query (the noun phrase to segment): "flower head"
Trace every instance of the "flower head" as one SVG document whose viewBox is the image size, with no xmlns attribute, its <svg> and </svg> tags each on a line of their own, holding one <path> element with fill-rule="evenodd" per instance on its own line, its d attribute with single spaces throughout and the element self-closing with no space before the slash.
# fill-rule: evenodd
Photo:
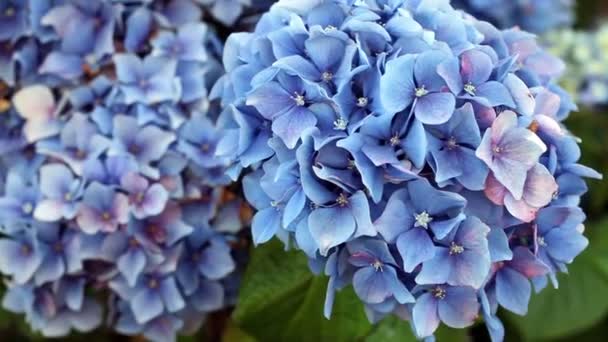
<svg viewBox="0 0 608 342">
<path fill-rule="evenodd" d="M 352 283 L 372 322 L 390 313 L 411 317 L 414 330 L 420 338 L 431 336 L 441 322 L 456 328 L 468 327 L 482 313 L 493 336 L 499 336 L 500 321 L 495 316 L 495 289 L 500 286 L 500 305 L 522 314 L 531 280 L 538 285 L 555 276 L 587 243 L 579 228 L 545 230 L 548 214 L 558 209 L 577 213 L 585 177 L 600 176 L 577 162 L 581 154 L 575 139 L 560 124 L 574 107 L 568 95 L 553 82 L 563 72 L 564 64 L 535 43 L 534 36 L 518 29 L 501 30 L 454 9 L 447 2 L 409 1 L 280 1 L 262 16 L 254 32 L 233 34 L 226 42 L 224 65 L 227 74 L 221 77 L 213 91 L 226 108 L 219 117 L 226 132 L 217 145 L 218 154 L 229 159 L 230 177 L 237 180 L 242 172 L 245 197 L 256 209 L 251 229 L 255 244 L 264 243 L 274 236 L 306 253 L 317 271 L 324 266 L 329 279 L 324 315 L 329 316 L 336 291 Z M 491 9 L 520 7 L 498 3 Z M 566 247 L 561 239 L 568 235 L 573 243 Z M 571 225 L 575 218 L 554 225 Z M 549 248 L 548 240 L 563 250 Z M 540 1 L 529 9 L 544 8 Z M 526 268 L 517 264 L 525 259 Z"/>
</svg>

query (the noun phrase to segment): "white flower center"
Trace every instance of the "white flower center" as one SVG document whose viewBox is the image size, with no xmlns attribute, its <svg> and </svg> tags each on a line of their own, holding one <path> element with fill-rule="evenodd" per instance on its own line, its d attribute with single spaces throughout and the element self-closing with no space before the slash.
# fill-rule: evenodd
<svg viewBox="0 0 608 342">
<path fill-rule="evenodd" d="M 426 90 L 424 85 L 420 87 L 415 89 L 415 96 L 418 97 L 422 97 L 428 94 L 429 93 L 428 90 Z"/>
<path fill-rule="evenodd" d="M 348 124 L 348 120 L 345 119 L 341 117 L 339 118 L 333 122 L 335 131 L 336 130 L 340 130 L 342 131 L 346 130 Z"/>
<path fill-rule="evenodd" d="M 34 207 L 32 203 L 31 202 L 27 202 L 23 204 L 21 208 L 23 212 L 24 213 L 28 215 L 32 213 L 34 209 Z"/>
<path fill-rule="evenodd" d="M 306 102 L 305 103 L 305 99 L 303 95 L 296 93 L 293 99 L 296 103 L 297 106 L 304 106 Z"/>
<path fill-rule="evenodd" d="M 537 240 L 537 244 L 540 246 L 547 246 L 546 242 L 545 241 L 544 237 L 538 237 Z"/>
<path fill-rule="evenodd" d="M 361 108 L 366 107 L 368 104 L 368 98 L 366 97 L 359 97 L 357 100 L 357 106 Z"/>
<path fill-rule="evenodd" d="M 457 142 L 455 138 L 454 137 L 450 137 L 447 142 L 447 148 L 448 150 L 452 150 L 457 147 Z"/>
<path fill-rule="evenodd" d="M 376 259 L 372 265 L 374 267 L 375 271 L 382 271 L 383 269 L 383 263 L 381 261 L 377 260 Z"/>
<path fill-rule="evenodd" d="M 6 17 L 10 17 L 14 16 L 16 12 L 14 7 L 10 6 L 4 10 L 4 14 Z"/>
<path fill-rule="evenodd" d="M 451 244 L 449 250 L 449 254 L 452 255 L 458 255 L 464 252 L 464 247 L 455 243 L 456 242 L 451 242 Z"/>
<path fill-rule="evenodd" d="M 422 212 L 414 215 L 415 221 L 414 227 L 422 227 L 426 229 L 428 228 L 428 224 L 433 221 L 433 218 L 425 211 Z"/>
<path fill-rule="evenodd" d="M 469 83 L 468 83 L 464 85 L 464 91 L 470 95 L 473 96 L 477 95 L 476 94 L 476 88 L 473 84 Z"/>
<path fill-rule="evenodd" d="M 437 286 L 431 290 L 431 293 L 435 298 L 440 299 L 445 299 L 445 298 L 447 294 L 446 290 L 444 288 Z"/>
<path fill-rule="evenodd" d="M 399 145 L 401 142 L 399 137 L 396 133 L 395 135 L 391 137 L 389 141 L 390 145 L 394 147 L 395 146 Z"/>
<path fill-rule="evenodd" d="M 336 200 L 337 203 L 342 207 L 346 206 L 348 203 L 348 199 L 344 193 L 341 193 Z"/>
<path fill-rule="evenodd" d="M 333 73 L 326 71 L 327 72 L 323 72 L 322 77 L 323 81 L 328 82 L 330 82 L 333 78 L 334 77 Z"/>
</svg>

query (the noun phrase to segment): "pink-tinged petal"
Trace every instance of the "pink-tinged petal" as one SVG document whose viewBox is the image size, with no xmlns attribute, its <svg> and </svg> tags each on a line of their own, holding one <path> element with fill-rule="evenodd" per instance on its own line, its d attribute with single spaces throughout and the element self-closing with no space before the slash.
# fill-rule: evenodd
<svg viewBox="0 0 608 342">
<path fill-rule="evenodd" d="M 476 294 L 473 289 L 466 287 L 450 287 L 446 289 L 448 291 L 445 299 L 438 301 L 438 314 L 441 320 L 448 326 L 459 329 L 464 328 L 473 324 L 478 315 L 480 306 L 478 302 Z"/>
<path fill-rule="evenodd" d="M 483 222 L 474 216 L 468 216 L 461 224 L 456 235 L 457 242 L 468 250 L 472 250 L 484 252 L 487 252 L 487 248 L 488 244 L 487 240 L 487 236 L 491 229 Z"/>
<path fill-rule="evenodd" d="M 521 246 L 514 249 L 513 253 L 513 257 L 511 261 L 509 261 L 509 267 L 513 268 L 527 277 L 531 279 L 531 278 L 544 275 L 549 272 L 549 268 L 541 261 L 534 255 L 530 249 Z"/>
<path fill-rule="evenodd" d="M 506 159 L 496 159 L 493 166 L 491 169 L 493 172 L 496 179 L 507 188 L 508 191 L 512 194 L 515 199 L 521 199 L 523 195 L 523 191 L 528 168 L 524 167 L 518 162 Z"/>
<path fill-rule="evenodd" d="M 556 120 L 549 116 L 545 115 L 534 115 L 534 121 L 538 126 L 538 131 L 543 133 L 556 140 L 557 140 L 565 136 L 566 134 L 560 125 Z"/>
<path fill-rule="evenodd" d="M 114 198 L 112 207 L 115 218 L 116 221 L 121 224 L 126 224 L 129 219 L 129 204 L 128 197 L 123 194 L 117 194 Z"/>
<path fill-rule="evenodd" d="M 504 204 L 510 214 L 524 222 L 531 222 L 536 218 L 539 208 L 531 206 L 524 201 L 523 199 L 519 200 L 514 199 L 512 195 L 509 194 L 505 197 Z"/>
<path fill-rule="evenodd" d="M 23 89 L 22 89 L 14 95 L 12 100 L 16 110 L 25 120 L 41 121 L 46 122 L 53 117 L 55 109 L 55 101 L 52 92 L 48 87 L 40 85 L 34 85 Z"/>
<path fill-rule="evenodd" d="M 121 178 L 121 187 L 130 193 L 137 193 L 144 192 L 148 188 L 149 184 L 146 178 L 141 176 L 135 172 L 130 172 L 126 174 Z"/>
<path fill-rule="evenodd" d="M 26 122 L 23 128 L 23 133 L 25 137 L 28 142 L 35 142 L 42 139 L 46 138 L 51 137 L 59 133 L 61 129 L 61 124 L 57 121 L 44 121 L 32 120 Z"/>
<path fill-rule="evenodd" d="M 494 121 L 491 128 L 491 134 L 492 142 L 495 143 L 499 142 L 507 131 L 517 127 L 518 121 L 516 113 L 512 111 L 503 111 Z"/>
<path fill-rule="evenodd" d="M 508 191 L 494 176 L 491 172 L 487 177 L 484 192 L 487 198 L 495 204 L 502 206 L 504 203 L 504 199 Z"/>
<path fill-rule="evenodd" d="M 554 178 L 544 165 L 540 164 L 536 164 L 528 173 L 524 189 L 523 199 L 530 205 L 538 208 L 543 207 L 549 204 L 558 189 L 558 185 Z"/>
<path fill-rule="evenodd" d="M 80 209 L 77 217 L 77 221 L 78 225 L 83 232 L 87 234 L 91 234 L 92 235 L 97 233 L 101 228 L 101 218 L 99 213 L 94 209 L 86 205 L 82 205 Z"/>
<path fill-rule="evenodd" d="M 169 193 L 167 191 L 162 185 L 157 183 L 151 186 L 146 193 L 143 204 L 148 215 L 157 215 L 161 213 L 165 207 L 169 197 Z"/>
<path fill-rule="evenodd" d="M 491 58 L 484 52 L 477 50 L 470 50 L 464 52 L 461 56 L 460 66 L 461 68 L 461 73 L 463 77 L 463 81 L 472 83 L 473 85 L 477 85 L 488 80 L 493 70 L 493 64 Z"/>
<path fill-rule="evenodd" d="M 548 90 L 544 89 L 544 90 L 537 94 L 535 98 L 536 102 L 534 113 L 538 115 L 543 115 L 551 117 L 554 117 L 559 110 L 560 109 L 561 99 L 558 95 Z"/>
<path fill-rule="evenodd" d="M 62 201 L 54 199 L 47 199 L 41 201 L 38 203 L 34 212 L 34 218 L 41 221 L 46 222 L 52 222 L 59 221 L 63 216 L 63 212 L 64 204 Z"/>
</svg>

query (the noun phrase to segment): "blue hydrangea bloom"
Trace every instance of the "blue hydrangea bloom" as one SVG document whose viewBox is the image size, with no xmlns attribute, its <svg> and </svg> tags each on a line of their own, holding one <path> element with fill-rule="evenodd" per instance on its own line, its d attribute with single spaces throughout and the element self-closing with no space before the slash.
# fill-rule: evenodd
<svg viewBox="0 0 608 342">
<path fill-rule="evenodd" d="M 9 87 L 3 94 L 0 122 L 0 273 L 7 279 L 2 308 L 22 315 L 34 331 L 48 337 L 63 337 L 75 331 L 87 333 L 103 325 L 125 335 L 142 335 L 154 341 L 170 341 L 201 326 L 209 314 L 234 305 L 244 254 L 234 250 L 237 235 L 248 222 L 243 200 L 225 187 L 230 184 L 231 155 L 217 156 L 227 120 L 221 119 L 219 101 L 210 96 L 212 86 L 224 72 L 221 63 L 223 44 L 216 34 L 216 21 L 201 22 L 202 13 L 216 15 L 218 21 L 230 18 L 232 24 L 247 28 L 257 19 L 251 16 L 265 8 L 243 2 L 243 11 L 192 0 L 155 1 L 65 0 L 8 0 L 0 3 L 0 83 Z M 260 153 L 246 150 L 249 138 L 244 134 L 242 144 L 254 164 Z M 255 123 L 237 118 L 238 122 L 256 129 Z M 261 146 L 267 140 L 259 139 L 255 146 Z"/>
<path fill-rule="evenodd" d="M 564 63 L 539 46 L 533 35 L 519 29 L 502 30 L 453 8 L 447 1 L 414 1 L 280 0 L 262 17 L 252 32 L 231 34 L 226 43 L 223 61 L 226 72 L 215 85 L 210 95 L 221 100 L 224 109 L 217 120 L 224 133 L 216 144 L 216 155 L 228 159 L 230 177 L 237 180 L 242 174 L 245 197 L 257 211 L 252 221 L 252 238 L 257 245 L 276 237 L 306 253 L 312 269 L 329 276 L 324 312 L 329 318 L 336 291 L 352 284 L 372 323 L 392 313 L 410 321 L 418 338 L 431 337 L 441 322 L 455 328 L 468 327 L 482 314 L 494 341 L 503 340 L 504 329 L 495 312 L 499 306 L 518 314 L 525 314 L 532 284 L 539 289 L 556 279 L 588 244 L 582 229 L 584 218 L 578 202 L 586 189 L 584 178 L 602 178 L 598 173 L 580 164 L 578 142 L 561 123 L 576 106 L 555 81 L 564 71 Z M 526 5 L 495 2 L 500 15 L 523 9 Z M 549 2 L 528 3 L 530 10 L 545 10 Z M 555 18 L 529 19 L 539 28 Z"/>
</svg>

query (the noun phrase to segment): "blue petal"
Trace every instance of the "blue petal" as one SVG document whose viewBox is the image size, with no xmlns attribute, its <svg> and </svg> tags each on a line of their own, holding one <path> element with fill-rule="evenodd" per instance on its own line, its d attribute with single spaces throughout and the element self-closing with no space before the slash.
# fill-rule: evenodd
<svg viewBox="0 0 608 342">
<path fill-rule="evenodd" d="M 441 320 L 447 325 L 454 328 L 463 328 L 472 325 L 477 317 L 480 306 L 477 300 L 476 294 L 473 289 L 466 287 L 449 287 L 447 290 L 446 299 L 438 301 L 438 313 Z"/>
<path fill-rule="evenodd" d="M 146 265 L 146 257 L 142 250 L 138 248 L 139 249 L 130 249 L 118 259 L 117 264 L 117 268 L 125 278 L 130 286 L 135 286 L 137 280 L 139 276 L 143 271 Z"/>
<path fill-rule="evenodd" d="M 498 301 L 502 306 L 511 311 L 520 315 L 525 315 L 527 312 L 529 302 L 531 294 L 531 285 L 529 280 L 522 274 L 508 267 L 504 267 L 497 272 L 496 277 L 496 297 Z"/>
<path fill-rule="evenodd" d="M 288 227 L 300 214 L 305 207 L 307 198 L 303 190 L 299 188 L 290 198 L 285 207 L 283 215 L 282 224 L 284 227 Z"/>
<path fill-rule="evenodd" d="M 413 78 L 415 59 L 412 55 L 406 55 L 390 61 L 386 64 L 386 73 L 381 77 L 380 84 L 381 103 L 389 113 L 396 113 L 401 111 L 408 107 L 414 100 L 414 92 L 416 87 Z"/>
<path fill-rule="evenodd" d="M 176 312 L 184 308 L 186 304 L 183 299 L 177 286 L 175 279 L 173 277 L 169 277 L 161 281 L 160 288 L 160 292 L 164 305 L 169 312 Z"/>
<path fill-rule="evenodd" d="M 383 272 L 374 270 L 374 267 L 369 266 L 358 270 L 353 277 L 353 286 L 356 293 L 360 299 L 366 303 L 373 304 L 377 304 L 382 302 L 392 295 Z"/>
<path fill-rule="evenodd" d="M 150 289 L 145 288 L 134 296 L 131 301 L 130 306 L 135 318 L 139 324 L 143 324 L 161 315 L 164 309 L 164 305 L 158 292 Z"/>
<path fill-rule="evenodd" d="M 317 122 L 317 119 L 313 112 L 306 108 L 300 107 L 296 107 L 291 109 L 291 110 L 275 119 L 272 124 L 272 129 L 285 143 L 288 148 L 293 149 L 296 145 L 303 133 L 309 128 L 314 127 Z"/>
<path fill-rule="evenodd" d="M 228 246 L 222 245 L 216 243 L 212 243 L 202 252 L 202 261 L 199 265 L 200 272 L 206 277 L 211 280 L 218 280 L 225 277 L 235 269 L 235 263 L 230 253 L 230 250 Z"/>
<path fill-rule="evenodd" d="M 281 216 L 281 212 L 274 207 L 269 207 L 258 212 L 254 217 L 252 223 L 252 230 L 253 240 L 256 245 L 261 244 L 268 241 L 278 232 L 280 228 Z"/>
<path fill-rule="evenodd" d="M 74 79 L 80 77 L 83 71 L 83 62 L 80 56 L 66 54 L 59 52 L 51 52 L 45 59 L 39 69 L 39 73 L 49 73 L 67 79 Z"/>
<path fill-rule="evenodd" d="M 444 123 L 448 121 L 454 112 L 456 103 L 453 94 L 446 92 L 442 92 L 440 93 L 431 93 L 417 99 L 416 102 L 414 111 L 417 119 L 426 124 L 431 124 L 431 125 Z"/>
<path fill-rule="evenodd" d="M 355 220 L 350 210 L 346 208 L 334 207 L 332 208 L 319 208 L 310 213 L 308 219 L 308 223 L 311 234 L 319 247 L 320 255 L 327 256 L 329 249 L 347 241 L 355 232 Z"/>
<path fill-rule="evenodd" d="M 417 337 L 427 337 L 432 335 L 438 327 L 440 322 L 438 314 L 438 309 L 437 300 L 433 297 L 431 293 L 425 293 L 418 298 L 413 308 L 412 315 L 412 321 Z"/>
<path fill-rule="evenodd" d="M 508 90 L 501 82 L 491 81 L 479 86 L 476 90 L 476 96 L 483 98 L 487 100 L 487 104 L 482 104 L 488 107 L 494 107 L 498 106 L 503 105 L 513 108 L 516 106 Z"/>
<path fill-rule="evenodd" d="M 434 257 L 435 249 L 434 244 L 426 231 L 418 228 L 414 228 L 398 236 L 396 243 L 398 250 L 403 260 L 404 270 L 409 273 L 410 273 L 420 264 Z"/>
<path fill-rule="evenodd" d="M 124 43 L 127 51 L 131 52 L 135 52 L 141 49 L 149 35 L 152 27 L 153 19 L 152 13 L 145 7 L 139 7 L 128 17 L 126 24 L 126 30 L 127 30 Z"/>
</svg>

